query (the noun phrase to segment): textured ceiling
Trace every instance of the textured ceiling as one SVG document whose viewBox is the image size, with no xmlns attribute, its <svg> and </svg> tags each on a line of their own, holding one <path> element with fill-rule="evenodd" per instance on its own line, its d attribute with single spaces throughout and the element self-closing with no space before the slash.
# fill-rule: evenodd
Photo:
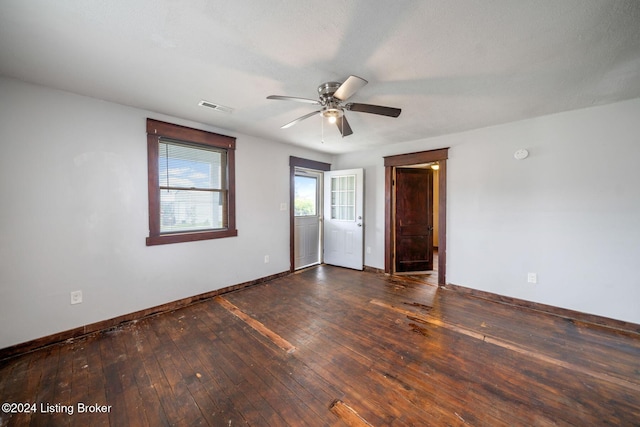
<svg viewBox="0 0 640 427">
<path fill-rule="evenodd" d="M 5 76 L 204 123 L 225 129 L 335 153 L 363 150 L 372 147 L 478 128 L 552 113 L 640 97 L 640 0 L 462 0 L 404 1 L 341 0 L 309 1 L 257 0 L 212 1 L 128 0 L 95 1 L 85 0 L 0 0 L 0 74 Z M 354 134 L 342 139 L 337 129 L 315 116 L 284 130 L 280 126 L 317 108 L 311 105 L 265 99 L 270 94 L 317 98 L 316 86 L 327 81 L 342 81 L 353 73 L 370 81 L 349 101 L 393 106 L 403 109 L 398 119 L 355 112 L 346 112 Z M 202 99 L 234 108 L 233 114 L 225 114 L 198 106 Z"/>
</svg>

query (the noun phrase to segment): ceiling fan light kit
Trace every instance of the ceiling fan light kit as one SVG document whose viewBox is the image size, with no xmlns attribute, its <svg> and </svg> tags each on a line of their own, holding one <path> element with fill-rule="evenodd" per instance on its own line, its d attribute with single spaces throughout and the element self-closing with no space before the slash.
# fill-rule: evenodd
<svg viewBox="0 0 640 427">
<path fill-rule="evenodd" d="M 351 75 L 343 83 L 335 82 L 326 82 L 318 86 L 319 100 L 295 97 L 276 95 L 270 95 L 266 99 L 279 100 L 284 100 L 304 103 L 321 106 L 321 109 L 300 117 L 282 126 L 281 128 L 288 128 L 299 122 L 320 113 L 323 118 L 327 118 L 330 123 L 335 123 L 340 131 L 343 138 L 353 133 L 345 115 L 345 110 L 386 116 L 391 117 L 398 117 L 402 110 L 398 108 L 356 103 L 343 103 L 352 96 L 360 89 L 368 83 L 365 79 Z"/>
<path fill-rule="evenodd" d="M 341 117 L 343 117 L 344 113 L 342 109 L 338 108 L 335 106 L 328 106 L 323 108 L 322 113 L 321 113 L 323 117 L 327 118 L 330 123 L 336 123 L 337 119 Z"/>
</svg>

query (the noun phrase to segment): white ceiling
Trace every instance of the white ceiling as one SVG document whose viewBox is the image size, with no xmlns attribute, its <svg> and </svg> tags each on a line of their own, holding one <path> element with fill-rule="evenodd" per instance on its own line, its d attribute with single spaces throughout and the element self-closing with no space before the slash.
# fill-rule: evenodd
<svg viewBox="0 0 640 427">
<path fill-rule="evenodd" d="M 277 0 L 173 0 L 0 0 L 0 73 L 5 76 L 204 123 L 235 132 L 259 136 L 332 153 L 340 153 L 478 128 L 553 113 L 640 97 L 640 0 L 432 0 L 428 1 L 352 0 L 295 1 Z M 316 86 L 327 81 L 342 81 L 352 74 L 370 81 L 349 101 L 392 106 L 403 109 L 399 119 L 347 111 L 354 134 L 343 139 L 334 125 L 324 125 L 324 145 L 319 115 L 284 130 L 280 126 L 317 108 L 311 105 L 265 99 L 270 94 L 317 98 Z M 202 99 L 234 108 L 233 113 L 226 115 L 197 105 Z"/>
</svg>

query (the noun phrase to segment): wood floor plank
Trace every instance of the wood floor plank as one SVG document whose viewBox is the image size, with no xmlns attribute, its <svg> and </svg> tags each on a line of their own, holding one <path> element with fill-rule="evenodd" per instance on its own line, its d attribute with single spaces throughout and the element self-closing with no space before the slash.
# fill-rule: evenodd
<svg viewBox="0 0 640 427">
<path fill-rule="evenodd" d="M 335 400 L 330 406 L 330 410 L 347 423 L 351 427 L 372 427 L 372 425 L 363 418 L 351 407 L 340 400 Z"/>
<path fill-rule="evenodd" d="M 320 345 L 322 346 L 320 347 L 326 347 L 331 354 L 335 353 L 335 351 L 333 350 L 329 350 L 331 343 L 324 343 Z M 367 361 L 365 359 L 364 363 L 365 369 L 369 369 L 366 366 L 372 362 L 370 361 L 371 360 Z M 345 364 L 345 363 L 341 361 L 341 363 L 334 363 L 335 366 L 340 366 Z M 314 324 L 318 324 L 318 319 L 314 316 L 312 316 L 314 319 Z M 357 324 L 351 328 L 357 330 L 359 329 Z M 292 317 L 296 317 L 295 313 L 289 313 Z M 335 368 L 330 372 L 335 373 L 338 368 Z M 305 307 L 303 310 L 308 311 L 306 310 L 310 310 L 310 307 Z M 339 329 L 340 329 L 338 325 L 333 326 Z M 343 328 L 345 329 L 349 329 L 348 325 L 344 325 L 348 327 Z M 363 353 L 367 351 L 368 350 L 364 350 L 360 352 Z M 298 327 L 301 325 L 295 325 Z M 334 362 L 338 362 L 335 360 L 334 358 Z M 353 350 L 352 348 L 350 351 Z M 350 369 L 353 370 L 353 368 Z"/>
<path fill-rule="evenodd" d="M 77 411 L 77 405 L 79 402 L 86 403 L 89 392 L 88 376 L 86 370 L 88 366 L 87 354 L 85 350 L 87 339 L 83 338 L 73 342 L 73 351 L 71 382 L 70 404 L 76 405 L 76 410 L 71 420 L 71 425 L 80 425 L 80 423 L 87 425 L 99 425 L 100 422 L 92 422 L 93 414 Z"/>
<path fill-rule="evenodd" d="M 309 407 L 321 420 L 327 417 L 329 403 L 333 401 L 337 396 L 340 397 L 343 393 L 326 381 L 304 362 L 300 359 L 295 357 L 290 357 L 286 354 L 277 352 L 265 353 L 265 350 L 271 347 L 265 346 L 261 352 L 256 352 L 256 348 L 248 347 L 242 347 L 246 352 L 252 354 L 255 359 L 269 359 L 270 363 L 266 365 L 270 373 L 281 380 L 285 378 L 284 385 L 297 395 L 302 396 Z M 330 425 L 338 425 L 342 424 L 338 420 Z"/>
<path fill-rule="evenodd" d="M 145 360 L 152 355 L 138 324 L 133 324 L 127 331 L 131 333 L 122 334 L 123 343 L 129 356 L 128 361 L 133 376 L 132 379 L 135 383 L 140 396 L 140 405 L 150 426 L 168 426 L 169 424 L 157 393 L 150 376 L 146 369 Z"/>
<path fill-rule="evenodd" d="M 40 406 L 40 405 L 49 403 L 53 404 L 57 403 L 54 397 L 54 391 L 55 385 L 58 379 L 58 368 L 61 350 L 65 346 L 61 345 L 52 345 L 40 351 L 45 351 L 45 360 L 39 385 L 37 394 L 33 397 L 33 402 Z M 49 414 L 43 413 L 39 406 L 37 414 L 33 414 L 29 424 L 35 426 L 40 426 L 51 425 Z M 13 401 L 3 398 L 2 401 Z M 15 387 L 19 389 L 19 387 L 16 383 Z"/>
<path fill-rule="evenodd" d="M 189 386 L 192 380 L 190 377 L 196 374 L 183 371 L 187 367 L 177 361 L 176 353 L 172 353 L 172 357 L 158 359 L 161 366 L 172 390 L 172 394 L 177 411 L 178 416 L 174 423 L 183 423 L 189 425 L 193 423 L 202 416 L 198 405 L 194 398 Z"/>
<path fill-rule="evenodd" d="M 172 313 L 166 317 L 172 320 L 163 325 L 172 339 L 176 352 L 180 354 L 181 359 L 177 358 L 175 363 L 181 365 L 187 369 L 182 373 L 190 379 L 185 382 L 204 417 L 210 425 L 219 425 L 223 423 L 235 425 L 242 424 L 246 422 L 239 411 L 235 408 L 230 400 L 221 398 L 222 388 L 210 373 L 216 369 L 215 361 L 202 356 L 203 352 L 202 343 L 206 342 L 206 337 L 202 336 L 200 330 L 191 322 L 196 319 L 192 316 L 188 318 L 180 313 Z"/>
<path fill-rule="evenodd" d="M 145 335 L 155 355 L 155 360 L 150 359 L 147 368 L 152 369 L 154 373 L 152 377 L 159 380 L 161 385 L 157 392 L 170 424 L 184 424 L 188 425 L 196 421 L 201 416 L 199 408 L 187 387 L 183 367 L 174 362 L 180 357 L 175 351 L 175 347 L 170 337 L 162 326 L 167 321 L 163 316 L 152 322 L 147 322 L 140 326 L 144 327 Z"/>
<path fill-rule="evenodd" d="M 364 375 L 370 376 L 375 381 L 379 381 L 383 377 L 383 373 L 388 373 L 390 366 L 383 363 L 385 356 L 384 351 L 380 353 L 376 352 L 371 348 L 369 338 L 358 335 L 349 335 L 342 343 L 347 351 L 354 355 L 362 356 L 368 353 L 368 359 L 362 360 L 370 360 L 371 365 Z M 418 406 L 409 411 L 405 406 L 401 412 L 394 416 L 402 418 L 400 414 L 413 413 L 415 418 L 410 422 L 420 422 L 424 423 L 427 419 L 431 419 L 432 414 L 423 413 L 425 408 Z M 389 365 L 400 363 L 404 368 L 408 360 L 408 353 L 398 355 L 399 357 Z M 334 331 L 328 334 L 335 337 L 334 333 L 338 332 L 340 328 L 330 324 L 327 328 Z M 357 328 L 357 324 L 345 324 L 341 327 L 347 330 Z M 402 341 L 390 341 L 395 343 L 391 348 L 402 345 Z M 379 335 L 381 329 L 379 323 L 374 327 Z M 367 325 L 368 329 L 375 326 Z M 454 411 L 451 411 L 451 415 L 454 416 Z M 415 402 L 411 402 L 414 406 Z M 382 369 L 386 371 L 379 371 Z"/>
<path fill-rule="evenodd" d="M 358 288 L 358 291 L 360 292 L 363 290 L 360 288 Z"/>
<path fill-rule="evenodd" d="M 89 391 L 87 397 L 87 401 L 102 407 L 111 405 L 107 398 L 107 380 L 104 374 L 103 361 L 100 349 L 100 341 L 107 339 L 109 337 L 100 333 L 89 338 L 86 343 L 87 367 L 87 386 Z M 103 425 L 109 425 L 109 413 L 101 413 L 96 416 L 92 416 L 95 414 L 88 413 L 92 424 Z M 120 410 L 116 408 L 112 410 Z"/>
<path fill-rule="evenodd" d="M 8 380 L 1 386 L 5 397 L 0 400 L 0 403 L 27 403 L 31 404 L 36 402 L 29 396 L 29 390 L 33 393 L 33 387 L 28 386 L 30 374 L 30 368 L 34 355 L 29 353 L 17 359 L 5 378 Z M 28 425 L 34 414 L 30 411 L 16 411 L 14 407 L 14 412 L 8 412 L 2 411 L 0 418 L 4 425 L 9 425 L 9 423 L 17 425 Z M 33 376 L 39 375 L 39 372 L 32 372 Z M 32 384 L 36 382 L 34 377 Z M 26 384 L 26 387 L 21 387 Z"/>
<path fill-rule="evenodd" d="M 637 425 L 640 418 L 640 336 L 478 297 L 425 284 L 420 276 L 395 277 L 326 266 L 320 266 L 231 293 L 84 338 L 52 346 L 0 362 L 0 402 L 19 400 L 77 405 L 78 400 L 113 406 L 110 414 L 0 414 L 0 425 L 110 425 L 170 425 L 337 426 L 354 425 L 435 426 L 445 425 L 510 426 Z"/>
<path fill-rule="evenodd" d="M 81 402 L 84 405 L 95 405 L 99 403 L 101 407 L 107 404 L 105 392 L 105 384 L 103 378 L 102 362 L 99 352 L 93 353 L 95 336 L 88 338 L 83 338 L 72 342 L 73 352 L 71 387 L 71 391 L 69 404 L 74 405 L 75 409 L 74 415 L 69 418 L 70 426 L 82 426 L 86 425 L 99 426 L 109 426 L 109 417 L 108 413 L 94 413 L 87 411 L 78 411 L 78 407 Z"/>
<path fill-rule="evenodd" d="M 362 405 L 370 410 L 367 414 L 368 419 L 376 420 L 377 424 L 387 423 L 383 418 L 396 416 L 396 424 L 400 423 L 400 416 L 402 412 L 401 404 L 394 407 L 393 413 L 383 414 L 377 410 L 383 406 L 378 400 L 384 393 L 376 393 L 372 395 L 371 391 L 378 389 L 380 385 L 367 376 L 373 364 L 373 359 L 363 355 L 362 351 L 356 351 L 344 345 L 344 341 L 336 335 L 328 333 L 335 338 L 332 342 L 325 341 L 321 335 L 313 338 L 327 356 L 321 364 L 332 364 L 331 373 L 326 374 L 325 380 L 330 381 L 338 378 L 348 382 L 348 378 L 358 378 L 357 384 L 344 391 L 354 401 L 358 401 L 358 405 Z M 289 312 L 291 316 L 296 316 L 296 310 L 303 310 L 303 312 L 310 313 L 310 307 L 298 308 L 291 307 Z M 336 328 L 342 330 L 338 325 L 333 323 L 329 326 L 323 323 L 323 329 Z M 317 324 L 321 323 L 320 319 L 314 318 Z M 319 365 L 315 365 L 313 369 L 319 369 Z M 299 323 L 295 327 L 300 328 Z M 305 357 L 306 362 L 310 361 Z"/>
<path fill-rule="evenodd" d="M 143 426 L 151 425 L 146 416 L 145 407 L 141 394 L 136 381 L 136 374 L 134 369 L 139 367 L 138 363 L 139 359 L 136 355 L 128 352 L 124 337 L 130 335 L 132 327 L 136 326 L 127 326 L 118 329 L 118 333 L 114 334 L 111 340 L 112 344 L 112 348 L 118 360 L 117 366 L 120 377 L 120 383 L 123 390 L 123 396 L 130 425 Z"/>
<path fill-rule="evenodd" d="M 244 313 L 226 299 L 219 296 L 215 298 L 218 303 L 228 310 L 237 317 L 245 322 L 251 327 L 288 353 L 291 353 L 295 351 L 295 347 L 287 341 L 275 333 L 258 321 Z"/>
<path fill-rule="evenodd" d="M 270 375 L 265 375 L 265 361 L 260 361 L 250 358 L 239 344 L 250 335 L 244 323 L 236 323 L 227 328 L 224 334 L 219 335 L 221 343 L 233 356 L 227 359 L 235 371 L 242 373 L 242 377 L 250 383 L 253 390 L 253 404 L 258 406 L 261 413 L 269 424 L 277 425 L 282 424 L 287 425 L 287 419 L 304 419 L 312 414 L 299 412 L 297 399 L 293 396 L 274 378 Z M 245 322 L 245 320 L 237 318 L 239 322 Z M 212 318 L 213 321 L 219 321 L 219 318 Z"/>
<path fill-rule="evenodd" d="M 119 330 L 110 330 L 105 334 L 108 338 L 99 341 L 100 352 L 105 381 L 105 388 L 106 404 L 113 408 L 108 414 L 110 425 L 128 425 L 130 416 L 136 416 L 136 414 L 130 414 L 127 410 L 126 400 L 124 394 L 124 388 L 121 379 L 121 373 L 122 365 L 126 360 L 126 354 L 117 351 L 114 347 L 113 342 L 118 334 L 123 332 Z"/>
<path fill-rule="evenodd" d="M 325 393 L 320 388 L 313 386 L 306 388 L 299 383 L 313 383 L 314 378 L 302 379 L 298 371 L 299 365 L 296 358 L 289 357 L 268 347 L 251 345 L 242 339 L 237 334 L 229 337 L 237 342 L 239 349 L 238 355 L 247 365 L 255 365 L 259 364 L 263 367 L 255 372 L 268 386 L 270 391 L 269 396 L 277 396 L 276 400 L 272 401 L 272 405 L 276 405 L 291 410 L 284 419 L 290 423 L 300 422 L 306 425 L 316 423 L 320 419 L 327 418 L 327 408 L 333 397 Z M 302 370 L 309 375 L 314 375 L 309 370 Z"/>
<path fill-rule="evenodd" d="M 211 364 L 208 370 L 208 377 L 204 379 L 205 384 L 215 384 L 216 389 L 224 396 L 225 403 L 231 413 L 237 410 L 248 425 L 268 425 L 266 414 L 261 411 L 262 405 L 261 398 L 256 398 L 255 391 L 248 386 L 248 382 L 230 361 L 236 354 L 221 342 L 220 336 L 225 334 L 226 329 L 234 326 L 232 316 L 217 303 L 207 302 L 207 303 L 193 307 L 194 316 L 192 322 L 200 332 L 211 345 L 204 345 L 201 349 L 203 358 Z"/>
<path fill-rule="evenodd" d="M 640 384 L 635 383 L 604 373 L 588 369 L 569 362 L 548 356 L 538 351 L 528 349 L 524 346 L 502 339 L 487 335 L 447 322 L 436 319 L 377 300 L 371 300 L 370 303 L 396 311 L 405 315 L 411 319 L 449 329 L 457 333 L 465 335 L 483 342 L 485 342 L 531 358 L 537 359 L 543 362 L 594 377 L 601 380 L 611 382 L 615 384 L 629 389 L 635 392 L 640 392 Z"/>
<path fill-rule="evenodd" d="M 564 360 L 571 359 L 582 365 L 598 370 L 601 365 L 609 363 L 608 352 L 609 337 L 615 336 L 610 329 L 605 335 L 598 332 L 602 328 L 586 327 L 579 327 L 572 319 L 565 319 L 558 316 L 538 316 L 535 329 L 530 329 L 531 310 L 514 307 L 507 304 L 498 304 L 475 298 L 447 298 L 447 312 L 457 319 L 463 319 L 463 326 L 481 332 L 480 328 L 490 335 L 501 337 L 509 341 L 518 341 L 522 334 L 526 333 L 530 339 L 519 345 L 534 350 L 543 348 L 546 354 L 553 358 Z M 628 353 L 618 352 L 623 363 L 617 366 L 610 366 L 608 370 L 610 375 L 623 379 L 633 377 L 632 361 L 634 356 L 640 349 L 637 345 L 626 345 Z M 500 319 L 507 314 L 510 319 L 509 323 L 492 322 L 494 318 Z M 574 346 L 579 346 L 588 351 L 576 352 Z"/>
</svg>

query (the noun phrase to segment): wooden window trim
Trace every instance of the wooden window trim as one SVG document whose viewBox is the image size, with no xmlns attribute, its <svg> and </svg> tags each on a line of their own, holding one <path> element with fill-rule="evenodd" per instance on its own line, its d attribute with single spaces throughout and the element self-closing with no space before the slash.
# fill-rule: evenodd
<svg viewBox="0 0 640 427">
<path fill-rule="evenodd" d="M 164 122 L 147 118 L 148 187 L 149 219 L 149 236 L 146 240 L 146 246 L 232 237 L 237 236 L 235 208 L 235 138 Z M 227 227 L 223 229 L 161 234 L 160 229 L 160 200 L 158 159 L 159 155 L 158 144 L 161 137 L 169 138 L 189 143 L 225 149 L 227 153 L 227 183 L 228 187 L 227 198 Z"/>
</svg>

